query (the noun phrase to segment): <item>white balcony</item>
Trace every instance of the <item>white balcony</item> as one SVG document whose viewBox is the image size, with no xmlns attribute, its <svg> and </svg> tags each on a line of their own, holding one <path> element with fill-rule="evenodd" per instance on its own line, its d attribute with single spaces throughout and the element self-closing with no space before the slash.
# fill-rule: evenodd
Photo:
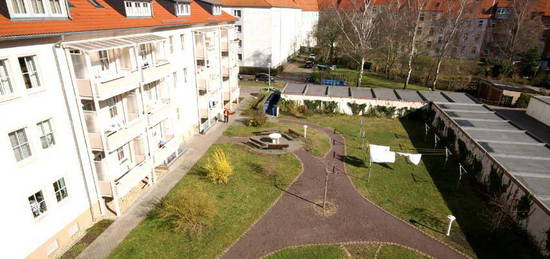
<svg viewBox="0 0 550 259">
<path fill-rule="evenodd" d="M 112 188 L 114 189 L 118 197 L 124 196 L 133 188 L 139 184 L 142 180 L 151 175 L 153 168 L 153 164 L 152 160 L 142 160 L 141 162 L 114 181 L 114 186 L 111 186 L 111 179 L 100 180 L 99 183 L 101 194 L 102 196 L 113 197 Z"/>
<path fill-rule="evenodd" d="M 160 148 L 155 151 L 153 156 L 154 158 L 154 166 L 156 167 L 164 164 L 167 159 L 175 152 L 177 151 L 180 144 L 176 138 L 173 137 L 165 143 Z"/>
<path fill-rule="evenodd" d="M 130 72 L 121 73 L 107 79 L 105 78 L 100 78 L 92 80 L 86 79 L 77 79 L 76 81 L 80 96 L 84 97 L 93 98 L 97 98 L 100 100 L 104 100 L 112 97 L 129 91 L 139 87 L 139 79 L 137 71 L 128 71 Z M 95 92 L 95 97 L 93 94 L 92 87 Z"/>
<path fill-rule="evenodd" d="M 168 118 L 174 112 L 176 107 L 174 105 L 170 104 L 163 104 L 158 107 L 158 108 L 154 109 L 148 114 L 149 124 L 151 126 L 156 125 L 162 121 Z"/>
<path fill-rule="evenodd" d="M 146 83 L 161 79 L 162 78 L 166 77 L 168 75 L 172 72 L 172 66 L 170 63 L 166 62 L 160 62 L 153 66 L 143 70 L 143 81 Z"/>
<path fill-rule="evenodd" d="M 110 133 L 106 133 L 106 142 L 108 151 L 113 151 L 138 136 L 145 132 L 147 125 L 147 121 L 142 117 L 130 122 L 127 126 L 115 131 Z"/>
</svg>

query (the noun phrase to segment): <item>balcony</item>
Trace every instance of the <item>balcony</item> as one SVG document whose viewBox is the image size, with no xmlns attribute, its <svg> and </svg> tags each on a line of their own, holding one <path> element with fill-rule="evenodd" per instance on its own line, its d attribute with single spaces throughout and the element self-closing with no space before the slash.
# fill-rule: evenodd
<svg viewBox="0 0 550 259">
<path fill-rule="evenodd" d="M 123 93 L 134 89 L 138 87 L 139 80 L 137 71 L 128 71 L 107 79 L 103 78 L 96 79 L 92 82 L 91 80 L 87 79 L 77 79 L 76 81 L 80 96 L 90 98 L 94 98 L 92 88 L 93 86 L 96 94 L 95 98 L 102 100 L 104 100 Z"/>
<path fill-rule="evenodd" d="M 106 142 L 108 151 L 112 151 L 118 148 L 144 132 L 147 125 L 147 121 L 143 117 L 135 120 L 129 123 L 126 127 L 113 132 L 106 133 Z"/>
<path fill-rule="evenodd" d="M 158 107 L 150 112 L 149 111 L 148 117 L 149 121 L 149 125 L 152 126 L 156 125 L 170 116 L 175 110 L 175 106 L 174 106 L 170 104 L 163 104 Z"/>
<path fill-rule="evenodd" d="M 153 155 L 154 159 L 154 166 L 156 167 L 164 164 L 167 159 L 175 152 L 176 152 L 178 148 L 180 143 L 178 143 L 177 139 L 172 136 L 170 136 L 172 137 L 163 144 Z"/>
<path fill-rule="evenodd" d="M 115 182 L 116 185 L 115 188 L 118 196 L 124 196 L 141 181 L 152 173 L 153 168 L 151 160 L 145 160 L 140 164 L 124 175 Z"/>
<path fill-rule="evenodd" d="M 154 81 L 163 78 L 171 72 L 172 68 L 171 64 L 166 61 L 163 61 L 153 66 L 143 70 L 143 81 L 146 83 Z"/>
</svg>

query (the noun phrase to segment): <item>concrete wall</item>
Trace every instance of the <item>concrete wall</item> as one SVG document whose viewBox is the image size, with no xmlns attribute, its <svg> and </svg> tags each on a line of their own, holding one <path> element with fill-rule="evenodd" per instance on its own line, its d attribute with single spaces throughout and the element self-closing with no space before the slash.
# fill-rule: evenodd
<svg viewBox="0 0 550 259">
<path fill-rule="evenodd" d="M 510 186 L 502 196 L 503 201 L 509 204 L 514 204 L 509 208 L 514 209 L 515 205 L 522 196 L 527 192 L 525 187 L 518 181 L 508 174 L 504 167 L 490 156 L 478 143 L 474 141 L 472 137 L 464 131 L 453 121 L 445 115 L 439 108 L 432 104 L 429 105 L 437 112 L 431 126 L 435 128 L 435 123 L 439 117 L 443 121 L 447 128 L 453 129 L 456 135 L 456 140 L 460 139 L 464 142 L 469 153 L 481 162 L 482 166 L 482 170 L 477 177 L 480 182 L 486 185 L 488 184 L 491 168 L 496 168 L 503 172 L 503 183 L 511 182 Z M 539 246 L 544 247 L 546 240 L 546 231 L 550 229 L 550 215 L 543 205 L 535 201 L 533 204 L 530 216 L 525 220 L 518 223 L 526 229 L 535 239 Z M 515 215 L 515 211 L 511 211 L 511 215 Z"/>
<path fill-rule="evenodd" d="M 315 100 L 328 102 L 333 101 L 337 103 L 338 105 L 337 111 L 344 114 L 352 115 L 352 111 L 348 104 L 349 103 L 366 104 L 365 112 L 370 108 L 375 106 L 396 107 L 396 112 L 400 109 L 417 109 L 422 107 L 426 104 L 420 102 L 416 102 L 394 101 L 390 100 L 368 99 L 341 98 L 329 97 L 313 96 L 295 95 L 282 94 L 281 97 L 282 99 L 295 101 L 302 105 L 305 100 L 315 101 Z"/>
<path fill-rule="evenodd" d="M 544 102 L 536 98 L 531 98 L 527 109 L 527 114 L 532 117 L 541 122 L 549 126 L 550 126 L 550 104 Z"/>
</svg>

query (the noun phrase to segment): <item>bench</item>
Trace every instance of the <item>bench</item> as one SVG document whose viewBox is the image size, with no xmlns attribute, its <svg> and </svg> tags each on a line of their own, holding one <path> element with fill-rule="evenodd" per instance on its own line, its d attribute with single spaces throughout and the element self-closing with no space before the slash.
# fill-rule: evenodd
<svg viewBox="0 0 550 259">
<path fill-rule="evenodd" d="M 294 137 L 290 136 L 290 135 L 285 133 L 281 133 L 281 136 L 290 141 L 294 140 Z"/>
<path fill-rule="evenodd" d="M 289 145 L 287 144 L 268 144 L 267 147 L 267 149 L 280 149 L 278 150 L 284 149 L 289 147 Z"/>
<path fill-rule="evenodd" d="M 288 129 L 288 134 L 293 137 L 295 138 L 299 138 L 302 137 L 302 134 L 299 133 L 291 129 Z"/>
<path fill-rule="evenodd" d="M 266 129 L 268 130 L 264 130 L 252 132 L 255 135 L 266 135 L 274 132 L 276 130 L 270 129 Z"/>
<path fill-rule="evenodd" d="M 257 140 L 253 138 L 249 138 L 249 143 L 255 147 L 260 149 L 264 149 L 268 147 L 264 142 Z"/>
</svg>

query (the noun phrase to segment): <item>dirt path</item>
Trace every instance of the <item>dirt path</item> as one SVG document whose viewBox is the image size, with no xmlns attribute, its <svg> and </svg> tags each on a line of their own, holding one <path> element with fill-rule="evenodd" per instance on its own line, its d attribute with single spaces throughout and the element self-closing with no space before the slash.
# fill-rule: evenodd
<svg viewBox="0 0 550 259">
<path fill-rule="evenodd" d="M 454 250 L 428 236 L 406 223 L 386 213 L 364 198 L 358 193 L 345 173 L 345 168 L 341 158 L 345 155 L 344 139 L 341 135 L 335 134 L 330 130 L 316 125 L 309 125 L 311 127 L 326 133 L 333 142 L 333 147 L 324 159 L 317 158 L 302 149 L 294 152 L 303 163 L 304 171 L 295 182 L 274 206 L 231 247 L 220 258 L 225 259 L 259 258 L 271 252 L 292 246 L 320 243 L 337 243 L 342 242 L 365 241 L 393 242 L 419 250 L 436 258 L 452 259 L 457 258 L 467 258 Z M 327 198 L 329 202 L 336 205 L 335 213 L 330 216 L 323 216 L 321 206 L 324 194 L 325 178 L 325 164 L 329 164 L 330 170 L 334 166 L 336 174 L 329 174 Z M 292 123 L 290 120 L 284 123 Z"/>
</svg>

